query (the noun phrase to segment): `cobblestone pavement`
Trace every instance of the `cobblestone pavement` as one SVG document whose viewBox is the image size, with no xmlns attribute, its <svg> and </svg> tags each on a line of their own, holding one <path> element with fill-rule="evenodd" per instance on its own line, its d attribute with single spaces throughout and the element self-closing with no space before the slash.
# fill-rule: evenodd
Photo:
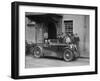
<svg viewBox="0 0 100 81">
<path fill-rule="evenodd" d="M 31 55 L 26 55 L 25 58 L 25 68 L 34 68 L 47 67 L 60 67 L 64 66 L 62 67 L 67 66 L 65 67 L 74 66 L 78 66 L 89 65 L 89 58 L 79 58 L 76 60 L 70 62 L 66 62 L 62 59 L 51 57 L 35 58 Z"/>
</svg>

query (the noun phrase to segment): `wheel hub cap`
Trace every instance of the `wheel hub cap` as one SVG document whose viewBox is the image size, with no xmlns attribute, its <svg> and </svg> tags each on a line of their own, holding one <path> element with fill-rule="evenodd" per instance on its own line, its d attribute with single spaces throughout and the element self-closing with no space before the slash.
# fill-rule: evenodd
<svg viewBox="0 0 100 81">
<path fill-rule="evenodd" d="M 67 57 L 69 57 L 69 54 L 66 54 Z"/>
<path fill-rule="evenodd" d="M 39 54 L 39 51 L 35 52 L 38 54 Z"/>
</svg>

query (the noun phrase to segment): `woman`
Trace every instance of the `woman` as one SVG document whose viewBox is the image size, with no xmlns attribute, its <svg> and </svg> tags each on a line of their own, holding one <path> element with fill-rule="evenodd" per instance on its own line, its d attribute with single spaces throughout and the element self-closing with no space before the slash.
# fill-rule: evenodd
<svg viewBox="0 0 100 81">
<path fill-rule="evenodd" d="M 70 34 L 66 34 L 66 37 L 65 35 L 64 40 L 66 44 L 70 44 L 71 43 L 71 39 L 69 35 Z"/>
</svg>

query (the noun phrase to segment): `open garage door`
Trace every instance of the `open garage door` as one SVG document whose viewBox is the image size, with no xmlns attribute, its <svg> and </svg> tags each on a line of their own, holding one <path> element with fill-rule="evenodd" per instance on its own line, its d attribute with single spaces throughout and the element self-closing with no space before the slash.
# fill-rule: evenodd
<svg viewBox="0 0 100 81">
<path fill-rule="evenodd" d="M 55 24 L 56 23 L 50 22 L 49 21 L 47 28 L 48 26 L 48 38 L 51 39 L 56 39 L 57 37 L 57 30 Z"/>
</svg>

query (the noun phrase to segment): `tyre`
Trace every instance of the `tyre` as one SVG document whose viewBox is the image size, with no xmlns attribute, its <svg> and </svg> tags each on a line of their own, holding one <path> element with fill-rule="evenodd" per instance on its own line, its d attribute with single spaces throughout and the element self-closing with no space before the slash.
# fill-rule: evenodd
<svg viewBox="0 0 100 81">
<path fill-rule="evenodd" d="M 35 47 L 34 48 L 33 53 L 34 57 L 39 58 L 43 56 L 42 51 L 42 47 L 38 46 L 37 46 Z"/>
<path fill-rule="evenodd" d="M 63 59 L 68 62 L 73 60 L 74 59 L 74 55 L 72 51 L 73 50 L 67 49 L 66 48 L 63 55 Z"/>
</svg>

